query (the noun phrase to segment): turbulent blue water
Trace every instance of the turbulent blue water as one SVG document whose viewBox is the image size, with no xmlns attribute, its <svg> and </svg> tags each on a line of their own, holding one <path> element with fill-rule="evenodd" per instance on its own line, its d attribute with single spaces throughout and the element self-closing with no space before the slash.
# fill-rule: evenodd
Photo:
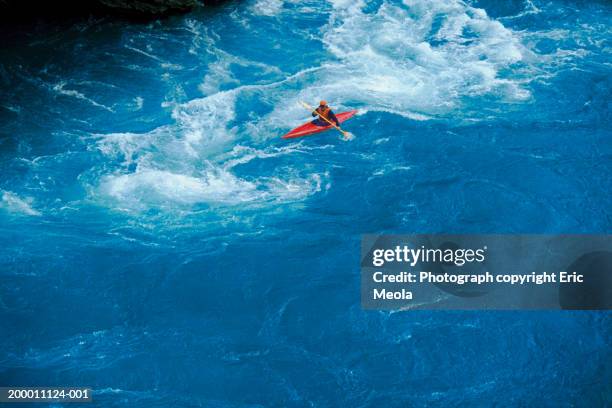
<svg viewBox="0 0 612 408">
<path fill-rule="evenodd" d="M 612 233 L 612 130 L 610 124 L 612 6 L 606 1 L 371 1 L 257 1 L 228 4 L 144 25 L 96 18 L 71 24 L 38 23 L 33 29 L 6 30 L 0 56 L 0 385 L 68 385 L 93 387 L 96 406 L 177 407 L 326 406 L 610 406 L 612 402 L 612 320 L 609 313 L 367 312 L 359 307 L 359 240 L 362 233 L 385 232 Z M 298 101 L 316 102 L 324 97 L 337 112 L 357 107 L 361 114 L 345 124 L 355 137 L 347 142 L 333 132 L 287 142 L 278 137 L 309 117 Z"/>
</svg>

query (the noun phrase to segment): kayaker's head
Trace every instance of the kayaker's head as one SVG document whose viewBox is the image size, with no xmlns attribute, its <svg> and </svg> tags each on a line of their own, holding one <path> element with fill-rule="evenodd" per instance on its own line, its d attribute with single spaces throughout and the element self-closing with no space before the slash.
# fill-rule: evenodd
<svg viewBox="0 0 612 408">
<path fill-rule="evenodd" d="M 320 102 L 320 106 L 323 107 L 324 107 L 328 104 L 327 103 L 325 100 L 321 100 Z"/>
</svg>

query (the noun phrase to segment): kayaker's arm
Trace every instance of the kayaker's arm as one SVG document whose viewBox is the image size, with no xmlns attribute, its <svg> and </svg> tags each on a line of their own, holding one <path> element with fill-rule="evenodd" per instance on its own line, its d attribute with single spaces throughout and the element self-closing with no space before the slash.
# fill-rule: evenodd
<svg viewBox="0 0 612 408">
<path fill-rule="evenodd" d="M 334 111 L 329 110 L 328 115 L 328 120 L 335 123 L 337 125 L 336 126 L 340 127 L 340 124 L 337 118 L 333 112 Z M 319 108 L 318 108 L 311 112 L 311 115 L 314 117 L 319 117 L 323 118 L 319 110 Z"/>
<path fill-rule="evenodd" d="M 337 118 L 334 113 L 330 110 L 328 116 L 329 114 L 329 119 L 334 122 L 335 122 L 336 126 L 340 127 L 340 124 Z"/>
</svg>

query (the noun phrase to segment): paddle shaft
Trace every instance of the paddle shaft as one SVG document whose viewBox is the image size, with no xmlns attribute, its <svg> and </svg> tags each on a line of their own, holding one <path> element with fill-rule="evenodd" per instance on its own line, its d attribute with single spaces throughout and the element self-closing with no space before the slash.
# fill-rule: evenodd
<svg viewBox="0 0 612 408">
<path fill-rule="evenodd" d="M 324 120 L 337 130 L 343 134 L 345 137 L 347 132 L 344 131 L 339 127 L 323 116 L 318 112 L 317 112 L 315 108 L 304 102 L 301 102 L 304 107 L 311 110 L 311 112 L 317 114 L 320 118 Z"/>
</svg>

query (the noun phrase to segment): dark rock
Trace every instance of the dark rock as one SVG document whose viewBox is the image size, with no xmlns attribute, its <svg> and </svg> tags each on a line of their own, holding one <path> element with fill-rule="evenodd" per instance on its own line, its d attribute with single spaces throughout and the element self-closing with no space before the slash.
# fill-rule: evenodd
<svg viewBox="0 0 612 408">
<path fill-rule="evenodd" d="M 9 22 L 30 21 L 38 19 L 47 19 L 60 20 L 75 17 L 82 17 L 92 15 L 101 16 L 108 15 L 148 20 L 173 14 L 186 12 L 194 8 L 197 4 L 214 5 L 223 2 L 218 0 L 85 0 L 77 2 L 73 2 L 66 0 L 33 0 L 29 1 L 17 0 L 0 0 L 0 21 L 4 23 Z"/>
<path fill-rule="evenodd" d="M 123 13 L 127 15 L 152 16 L 157 16 L 189 11 L 197 4 L 197 0 L 96 0 L 102 5 L 108 8 L 114 12 Z"/>
</svg>

